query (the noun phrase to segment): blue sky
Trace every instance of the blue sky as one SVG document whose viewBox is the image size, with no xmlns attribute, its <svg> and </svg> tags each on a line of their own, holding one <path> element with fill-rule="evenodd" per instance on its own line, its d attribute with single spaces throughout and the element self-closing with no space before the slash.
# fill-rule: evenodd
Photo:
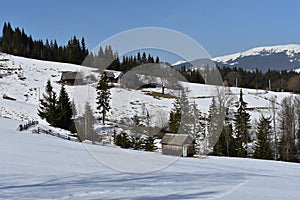
<svg viewBox="0 0 300 200">
<path fill-rule="evenodd" d="M 30 34 L 36 39 L 57 39 L 58 43 L 65 44 L 73 35 L 85 37 L 88 48 L 92 49 L 100 42 L 113 35 L 129 29 L 141 27 L 161 27 L 173 29 L 183 33 L 193 38 L 205 48 L 212 57 L 233 53 L 258 46 L 283 44 L 296 43 L 300 43 L 300 1 L 294 0 L 259 0 L 245 1 L 229 0 L 143 0 L 85 1 L 70 0 L 34 1 L 21 1 L 9 0 L 11 1 L 1 1 L 0 18 L 1 27 L 5 21 L 11 22 L 12 26 L 24 27 L 26 32 Z"/>
</svg>

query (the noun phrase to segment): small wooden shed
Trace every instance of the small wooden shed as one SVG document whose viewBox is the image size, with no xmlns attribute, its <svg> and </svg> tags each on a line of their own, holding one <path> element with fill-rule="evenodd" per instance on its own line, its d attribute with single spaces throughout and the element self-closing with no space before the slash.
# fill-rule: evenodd
<svg viewBox="0 0 300 200">
<path fill-rule="evenodd" d="M 61 80 L 59 82 L 63 84 L 74 85 L 76 81 L 76 84 L 81 84 L 83 81 L 83 77 L 82 73 L 70 71 L 63 71 L 61 76 Z"/>
<path fill-rule="evenodd" d="M 186 134 L 176 134 L 166 133 L 164 137 L 163 137 L 161 141 L 162 147 L 162 153 L 165 155 L 179 156 L 183 157 L 192 156 L 194 155 L 194 141 L 192 137 L 190 135 Z"/>
<path fill-rule="evenodd" d="M 124 74 L 120 71 L 110 70 L 105 70 L 104 72 L 108 78 L 109 82 L 114 83 L 118 83 L 118 82 L 122 76 Z"/>
</svg>

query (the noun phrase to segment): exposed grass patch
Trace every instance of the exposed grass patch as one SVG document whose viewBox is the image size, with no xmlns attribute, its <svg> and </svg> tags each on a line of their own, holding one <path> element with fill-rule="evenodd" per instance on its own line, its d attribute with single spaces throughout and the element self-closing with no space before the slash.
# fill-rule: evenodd
<svg viewBox="0 0 300 200">
<path fill-rule="evenodd" d="M 146 94 L 155 98 L 167 98 L 171 99 L 172 98 L 176 98 L 176 96 L 169 94 L 164 94 L 157 92 L 147 92 Z"/>
</svg>

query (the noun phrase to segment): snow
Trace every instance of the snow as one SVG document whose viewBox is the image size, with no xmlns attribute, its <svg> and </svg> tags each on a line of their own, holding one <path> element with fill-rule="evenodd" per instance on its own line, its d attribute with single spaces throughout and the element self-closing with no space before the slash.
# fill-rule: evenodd
<svg viewBox="0 0 300 200">
<path fill-rule="evenodd" d="M 290 44 L 286 45 L 268 46 L 260 47 L 252 48 L 252 49 L 242 52 L 224 56 L 217 57 L 213 58 L 214 61 L 219 62 L 227 63 L 229 61 L 233 61 L 239 58 L 248 56 L 261 55 L 266 55 L 274 53 L 278 53 L 285 52 L 290 58 L 294 57 L 294 54 L 300 53 L 300 44 Z"/>
<path fill-rule="evenodd" d="M 7 73 L 7 76 L 0 77 L 0 117 L 5 117 L 23 121 L 36 120 L 43 124 L 48 124 L 40 119 L 37 113 L 39 98 L 43 94 L 47 80 L 50 79 L 55 91 L 58 92 L 61 86 L 56 82 L 60 80 L 61 71 L 76 71 L 84 73 L 86 76 L 92 73 L 97 77 L 92 68 L 71 64 L 37 60 L 19 57 L 6 54 L 0 54 L 0 64 L 8 68 L 17 68 L 13 72 L 20 73 L 18 69 L 22 69 L 22 73 L 26 79 L 21 81 L 16 73 L 8 74 L 6 70 L 0 69 L 1 73 Z M 151 119 L 150 124 L 153 126 L 163 127 L 168 121 L 168 116 L 173 105 L 174 99 L 162 98 L 155 98 L 147 94 L 147 92 L 161 92 L 161 88 L 151 88 L 140 90 L 131 90 L 117 87 L 111 89 L 112 96 L 111 103 L 112 109 L 108 117 L 115 122 L 119 123 L 130 120 L 129 118 L 135 115 L 145 116 L 148 111 Z M 271 112 L 267 109 L 270 105 L 270 98 L 276 96 L 276 101 L 279 105 L 283 98 L 292 94 L 281 92 L 267 92 L 263 90 L 243 89 L 244 98 L 247 103 L 249 108 L 259 108 L 254 109 L 250 112 L 252 122 L 256 122 L 261 114 L 267 115 Z M 214 86 L 191 83 L 182 83 L 184 87 L 187 91 L 187 95 L 191 103 L 195 102 L 202 113 L 207 113 L 212 97 L 216 95 L 216 87 Z M 95 110 L 95 82 L 88 85 L 72 86 L 65 86 L 70 98 L 75 101 L 78 114 L 82 114 L 86 102 L 89 101 Z M 236 102 L 239 96 L 240 88 L 231 87 L 226 89 L 231 91 L 229 92 Z M 12 101 L 1 98 L 4 94 L 16 98 L 16 101 Z M 178 91 L 174 90 L 166 89 L 166 94 L 178 95 Z M 8 61 L 3 61 L 3 59 L 8 59 Z"/>
<path fill-rule="evenodd" d="M 181 60 L 177 61 L 170 66 L 173 66 L 180 65 L 187 62 L 188 61 L 184 61 Z"/>
<path fill-rule="evenodd" d="M 0 78 L 0 116 L 8 117 L 20 120 L 38 120 L 37 111 L 37 106 L 39 103 L 39 99 L 44 92 L 47 81 L 50 79 L 55 92 L 58 92 L 61 86 L 57 82 L 60 80 L 62 71 L 78 71 L 82 72 L 86 75 L 92 73 L 93 69 L 86 67 L 72 64 L 37 60 L 10 55 L 8 54 L 0 53 L 0 76 L 2 73 L 2 78 Z M 16 102 L 11 102 L 2 98 L 3 94 L 16 99 Z M 73 89 L 70 87 L 66 87 L 67 91 L 71 93 Z M 19 75 L 25 76 L 26 80 L 20 80 Z"/>
<path fill-rule="evenodd" d="M 164 199 L 273 199 L 299 199 L 299 188 L 300 164 L 248 159 L 214 157 L 200 158 L 181 158 L 174 160 L 174 157 L 162 155 L 158 153 L 136 152 L 130 149 L 125 153 L 115 148 L 108 147 L 92 146 L 104 152 L 111 161 L 127 168 L 133 166 L 137 169 L 143 166 L 143 157 L 150 153 L 154 155 L 147 161 L 153 166 L 159 165 L 158 160 L 172 160 L 171 164 L 150 173 L 124 173 L 104 165 L 90 155 L 83 144 L 74 142 L 43 134 L 32 134 L 28 132 L 19 132 L 15 130 L 20 122 L 13 120 L 0 118 L 0 160 L 0 199 Z M 132 158 L 131 154 L 139 154 Z"/>
<path fill-rule="evenodd" d="M 55 91 L 59 90 L 60 86 L 57 82 L 60 78 L 61 71 L 80 71 L 88 75 L 93 69 L 71 64 L 42 61 L 13 56 L 5 54 L 0 54 L 0 64 L 5 67 L 0 68 L 0 97 L 4 94 L 16 98 L 16 101 L 0 99 L 0 199 L 163 199 L 273 199 L 298 199 L 300 168 L 299 164 L 247 159 L 212 157 L 190 158 L 180 158 L 162 155 L 158 152 L 146 152 L 74 142 L 44 134 L 32 134 L 31 130 L 20 132 L 16 130 L 20 123 L 30 120 L 39 120 L 41 128 L 50 129 L 65 134 L 62 130 L 51 128 L 37 116 L 38 100 L 44 91 L 47 80 L 51 80 Z M 151 116 L 151 125 L 162 125 L 166 121 L 174 99 L 164 98 L 154 98 L 146 92 L 160 92 L 161 88 L 151 88 L 140 90 L 131 90 L 117 87 L 111 89 L 112 97 L 111 105 L 113 109 L 109 117 L 117 122 L 137 114 L 142 115 L 144 109 L 148 110 Z M 251 119 L 253 123 L 262 114 L 269 114 L 270 98 L 276 96 L 276 102 L 279 104 L 283 98 L 292 94 L 281 92 L 268 92 L 263 90 L 243 89 L 244 98 L 250 108 L 258 108 L 251 111 Z M 216 93 L 216 86 L 187 83 L 182 83 L 186 89 L 190 102 L 195 102 L 203 113 L 207 113 L 212 98 Z M 75 101 L 78 111 L 82 112 L 86 100 L 91 101 L 94 107 L 95 84 L 76 86 L 66 86 L 67 91 Z M 238 101 L 240 88 L 224 88 Z M 177 95 L 178 91 L 166 89 L 167 94 Z M 9 74 L 5 68 L 14 69 L 15 73 Z M 18 76 L 20 72 L 26 79 L 21 81 Z M 10 60 L 3 62 L 3 58 Z"/>
</svg>

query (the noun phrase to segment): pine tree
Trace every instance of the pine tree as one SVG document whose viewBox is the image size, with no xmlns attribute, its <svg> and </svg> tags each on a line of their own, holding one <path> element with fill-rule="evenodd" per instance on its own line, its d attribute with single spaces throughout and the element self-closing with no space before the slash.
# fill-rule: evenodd
<svg viewBox="0 0 300 200">
<path fill-rule="evenodd" d="M 139 65 L 141 61 L 141 55 L 139 51 L 137 54 L 137 61 Z"/>
<path fill-rule="evenodd" d="M 213 147 L 214 139 L 216 135 L 220 135 L 218 133 L 218 124 L 216 120 L 214 119 L 217 119 L 219 114 L 215 98 L 214 96 L 212 99 L 212 101 L 209 107 L 208 116 L 209 121 L 207 129 L 208 131 L 205 136 L 205 139 L 208 146 L 206 148 Z"/>
<path fill-rule="evenodd" d="M 145 52 L 143 52 L 141 60 L 141 64 L 146 64 L 147 62 L 147 56 Z"/>
<path fill-rule="evenodd" d="M 229 123 L 224 126 L 217 142 L 214 146 L 214 151 L 212 152 L 216 155 L 223 156 L 236 156 L 236 149 L 234 141 L 233 134 L 232 124 Z"/>
<path fill-rule="evenodd" d="M 157 56 L 155 60 L 155 63 L 158 63 L 156 64 L 160 63 L 159 57 Z"/>
<path fill-rule="evenodd" d="M 53 92 L 53 88 L 49 79 L 47 82 L 46 88 L 46 92 L 47 93 L 43 94 L 43 99 L 40 100 L 40 105 L 38 110 L 38 114 L 41 118 L 46 120 L 50 125 L 56 126 L 57 124 L 57 107 L 56 109 L 57 103 L 57 99 L 56 94 L 57 93 Z"/>
<path fill-rule="evenodd" d="M 88 50 L 87 50 L 84 37 L 82 37 L 81 42 L 81 61 L 82 61 L 86 58 L 88 54 Z"/>
<path fill-rule="evenodd" d="M 193 122 L 191 114 L 191 111 L 188 99 L 184 91 L 181 91 L 180 95 L 179 96 L 175 98 L 175 102 L 173 104 L 174 108 L 173 109 L 170 113 L 169 121 L 169 125 L 170 131 L 174 133 L 185 134 L 189 134 L 192 132 Z"/>
<path fill-rule="evenodd" d="M 61 88 L 57 104 L 57 126 L 63 129 L 69 130 L 71 126 L 72 122 L 72 106 L 68 95 L 66 91 L 64 86 L 62 84 Z"/>
<path fill-rule="evenodd" d="M 97 92 L 97 96 L 96 101 L 97 105 L 97 109 L 102 116 L 102 122 L 104 125 L 106 117 L 106 116 L 110 109 L 111 108 L 109 104 L 110 100 L 110 92 L 108 84 L 108 79 L 105 73 L 104 72 L 101 76 L 100 80 L 96 88 Z"/>
<path fill-rule="evenodd" d="M 192 131 L 192 121 L 191 117 L 192 117 L 190 110 L 190 105 L 187 97 L 184 91 L 181 91 L 180 100 L 181 117 L 179 130 L 178 131 L 179 134 L 190 134 Z"/>
<path fill-rule="evenodd" d="M 156 150 L 156 145 L 155 147 L 154 140 L 155 138 L 152 136 L 147 136 L 147 138 L 145 140 L 145 151 L 152 151 Z"/>
<path fill-rule="evenodd" d="M 247 104 L 243 99 L 243 93 L 241 89 L 240 91 L 240 95 L 238 109 L 236 113 L 235 114 L 235 120 L 234 118 L 235 125 L 235 129 L 237 152 L 237 156 L 240 157 L 246 157 L 247 153 L 248 145 L 248 139 L 249 135 L 248 133 L 250 126 L 250 114 L 246 111 L 247 105 Z"/>
<path fill-rule="evenodd" d="M 129 129 L 131 134 L 130 135 L 131 146 L 136 150 L 142 149 L 143 141 L 144 143 L 143 139 L 142 134 L 144 130 L 144 127 L 143 127 L 139 118 L 137 114 L 135 114 L 133 118 L 133 124 L 130 125 Z"/>
<path fill-rule="evenodd" d="M 202 120 L 202 115 L 201 111 L 197 108 L 197 106 L 194 101 L 194 103 L 190 106 L 190 114 L 189 119 L 191 127 L 190 134 L 193 138 L 195 142 L 195 152 L 196 154 L 200 154 L 201 144 L 201 139 L 205 133 L 205 125 L 203 121 Z"/>
<path fill-rule="evenodd" d="M 122 148 L 130 148 L 132 143 L 130 142 L 128 137 L 127 134 L 123 132 L 123 133 L 117 135 L 116 138 L 116 143 L 115 143 L 116 145 L 121 147 Z"/>
<path fill-rule="evenodd" d="M 179 129 L 181 120 L 181 113 L 182 115 L 181 108 L 181 103 L 180 96 L 175 98 L 175 102 L 173 104 L 173 109 L 170 113 L 169 122 L 169 127 L 171 132 L 173 133 L 177 133 Z"/>
<path fill-rule="evenodd" d="M 259 121 L 257 133 L 257 140 L 255 143 L 255 150 L 253 156 L 254 158 L 261 159 L 273 159 L 272 152 L 270 144 L 271 128 L 271 122 L 270 118 L 266 118 L 263 116 L 262 115 Z"/>
</svg>

